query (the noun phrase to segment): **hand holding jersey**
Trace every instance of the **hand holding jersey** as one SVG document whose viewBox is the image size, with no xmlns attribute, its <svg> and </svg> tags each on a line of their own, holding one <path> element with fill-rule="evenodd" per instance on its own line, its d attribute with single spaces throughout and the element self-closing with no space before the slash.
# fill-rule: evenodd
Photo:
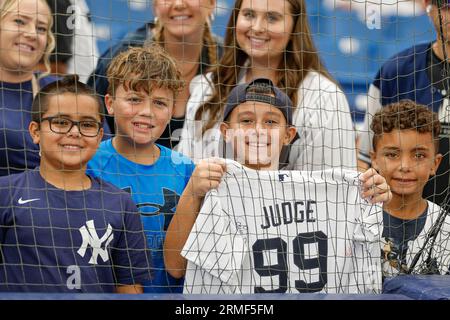
<svg viewBox="0 0 450 320">
<path fill-rule="evenodd" d="M 240 150 L 243 154 L 242 159 L 238 157 L 246 167 L 258 170 L 277 170 L 282 146 L 290 143 L 296 134 L 296 130 L 292 126 L 292 103 L 287 96 L 267 79 L 257 79 L 251 83 L 237 86 L 231 91 L 224 113 L 221 128 L 223 136 L 231 140 L 237 139 L 238 143 L 232 144 L 234 159 Z M 202 214 L 197 218 L 201 205 L 207 206 L 211 202 L 207 199 L 203 201 L 204 192 L 212 188 L 220 187 L 219 182 L 225 168 L 218 160 L 207 160 L 200 163 L 188 186 L 183 193 L 176 212 L 169 227 L 164 247 L 166 268 L 173 277 L 182 277 L 186 269 L 186 261 L 180 254 L 183 247 L 195 222 L 202 225 Z M 385 201 L 391 198 L 390 192 L 383 178 L 378 176 L 375 171 L 369 171 L 363 178 L 363 186 L 366 196 L 371 197 L 373 201 Z M 265 156 L 260 154 L 260 150 L 273 152 Z M 228 246 L 229 254 L 237 253 L 235 249 Z M 208 245 L 215 244 L 214 239 L 207 239 Z M 204 206 L 202 213 L 207 216 L 208 211 Z M 220 205 L 212 207 L 220 213 Z M 302 215 L 309 213 L 309 209 L 306 208 Z M 302 201 L 295 203 L 295 210 Z M 247 182 L 247 177 L 243 176 L 243 183 Z M 280 175 L 280 180 L 284 175 L 288 176 L 287 172 Z M 212 247 L 205 251 L 208 256 Z M 246 202 L 244 198 L 239 198 L 241 202 Z M 271 159 L 268 163 L 262 160 Z M 290 213 L 292 223 L 292 207 Z M 276 211 L 280 220 L 280 212 Z M 271 220 L 267 216 L 266 223 Z M 308 208 L 310 202 L 305 202 Z M 249 214 L 254 214 L 251 208 Z M 303 251 L 303 246 L 297 248 Z M 214 194 L 214 190 L 207 195 Z M 217 227 L 214 223 L 212 228 Z M 251 198 L 256 199 L 257 195 Z"/>
<path fill-rule="evenodd" d="M 205 195 L 209 190 L 217 188 L 226 170 L 225 160 L 217 158 L 209 158 L 199 162 L 194 171 L 186 187 L 181 196 L 175 213 L 168 227 L 164 244 L 164 262 L 167 270 L 170 275 L 176 278 L 183 278 L 186 268 L 186 260 L 179 254 L 187 239 L 199 211 Z"/>
<path fill-rule="evenodd" d="M 218 188 L 207 194 L 182 253 L 188 261 L 185 282 L 185 293 L 247 293 L 280 292 L 375 293 L 380 291 L 381 281 L 378 220 L 382 209 L 362 201 L 360 194 L 360 182 L 355 171 L 333 170 L 308 172 L 292 171 L 259 171 L 246 168 L 236 162 L 228 161 L 227 172 Z M 382 178 L 369 172 L 370 180 L 381 181 L 374 190 L 386 183 Z M 387 199 L 391 191 L 384 190 L 382 198 Z M 369 195 L 379 196 L 370 190 Z"/>
<path fill-rule="evenodd" d="M 193 173 L 188 186 L 191 190 L 190 195 L 203 198 L 207 192 L 218 187 L 222 177 L 226 170 L 225 160 L 218 158 L 208 158 L 200 161 L 197 165 Z"/>
<path fill-rule="evenodd" d="M 247 166 L 259 169 L 273 170 L 278 167 L 279 159 L 282 146 L 291 142 L 296 132 L 292 125 L 292 103 L 289 98 L 268 79 L 256 79 L 250 83 L 236 86 L 230 93 L 224 112 L 221 127 L 221 131 L 224 137 L 231 141 L 238 141 L 238 143 L 231 143 L 233 157 L 238 157 L 239 151 L 243 151 L 243 156 L 240 160 Z M 225 169 L 223 160 L 215 159 L 208 159 L 200 162 L 181 197 L 175 214 L 168 228 L 164 246 L 164 261 L 169 273 L 174 277 L 179 278 L 184 275 L 186 267 L 186 261 L 180 254 L 197 216 L 205 194 L 212 188 L 217 188 Z M 273 139 L 274 135 L 279 139 Z"/>
<path fill-rule="evenodd" d="M 366 200 L 373 204 L 376 203 L 386 203 L 390 201 L 393 196 L 389 186 L 386 181 L 386 179 L 379 174 L 375 169 L 371 168 L 362 173 L 359 179 L 362 182 L 361 197 Z"/>
</svg>

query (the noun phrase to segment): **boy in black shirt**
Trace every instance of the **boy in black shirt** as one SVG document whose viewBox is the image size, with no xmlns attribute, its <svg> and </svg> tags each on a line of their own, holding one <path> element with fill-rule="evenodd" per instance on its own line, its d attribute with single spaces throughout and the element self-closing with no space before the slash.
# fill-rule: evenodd
<svg viewBox="0 0 450 320">
<path fill-rule="evenodd" d="M 403 100 L 385 107 L 375 114 L 371 127 L 374 133 L 373 144 L 373 151 L 371 157 L 373 167 L 384 177 L 391 188 L 393 199 L 384 206 L 383 219 L 382 248 L 383 275 L 387 276 L 407 272 L 413 258 L 423 245 L 426 236 L 439 214 L 441 207 L 422 197 L 424 187 L 431 176 L 435 175 L 438 167 L 442 159 L 442 155 L 438 153 L 439 145 L 440 122 L 436 114 L 426 107 L 409 100 Z M 440 231 L 434 252 L 439 271 L 445 273 L 448 268 L 448 260 L 450 245 L 448 239 L 449 221 L 446 221 Z"/>
</svg>

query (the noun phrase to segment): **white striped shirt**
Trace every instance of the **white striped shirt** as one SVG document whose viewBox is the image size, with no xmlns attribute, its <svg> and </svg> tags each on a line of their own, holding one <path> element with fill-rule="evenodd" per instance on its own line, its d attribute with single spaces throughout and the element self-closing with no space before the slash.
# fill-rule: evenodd
<svg viewBox="0 0 450 320">
<path fill-rule="evenodd" d="M 219 294 L 237 294 L 271 292 L 379 293 L 381 289 L 380 231 L 378 218 L 381 207 L 369 204 L 360 198 L 358 175 L 357 171 L 331 170 L 310 172 L 290 171 L 258 171 L 245 168 L 236 162 L 228 161 L 226 174 L 218 189 L 208 193 L 182 252 L 187 261 L 184 293 Z"/>
</svg>

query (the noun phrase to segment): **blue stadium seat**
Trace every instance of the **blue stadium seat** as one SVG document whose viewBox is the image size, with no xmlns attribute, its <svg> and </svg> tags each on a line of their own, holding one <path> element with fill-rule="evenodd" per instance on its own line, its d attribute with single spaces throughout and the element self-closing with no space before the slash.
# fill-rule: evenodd
<svg viewBox="0 0 450 320">
<path fill-rule="evenodd" d="M 436 34 L 433 26 L 428 16 L 424 14 L 419 16 L 411 17 L 407 17 L 393 16 L 389 18 L 391 19 L 385 21 L 383 28 L 385 30 L 386 38 L 392 41 L 408 41 L 415 44 L 432 40 L 436 38 Z"/>
<path fill-rule="evenodd" d="M 327 24 L 322 23 L 321 14 L 321 6 L 320 4 L 321 0 L 308 0 L 310 1 L 306 1 L 306 9 L 311 30 L 312 34 L 326 33 L 329 30 L 325 29 L 327 28 Z"/>
<path fill-rule="evenodd" d="M 153 15 L 150 1 L 106 0 L 86 0 L 86 2 L 89 7 L 91 14 L 97 33 L 97 43 L 99 48 L 99 52 L 103 53 L 107 48 L 123 38 L 124 35 L 135 30 L 147 22 L 153 20 Z"/>
<path fill-rule="evenodd" d="M 360 122 L 364 119 L 366 95 L 369 86 L 376 71 L 372 62 L 373 59 L 372 54 L 373 50 L 370 44 L 366 41 L 362 41 L 356 38 L 348 37 L 338 37 L 323 35 L 315 35 L 315 41 L 321 57 L 326 67 L 331 74 L 339 83 L 347 97 L 351 110 L 354 122 Z"/>
<path fill-rule="evenodd" d="M 234 0 L 217 0 L 216 3 L 216 9 L 214 13 L 215 17 L 215 18 L 212 24 L 212 29 L 214 33 L 215 34 L 223 38 L 225 37 L 226 28 L 228 23 L 229 18 L 234 4 Z"/>
<path fill-rule="evenodd" d="M 317 6 L 316 0 L 309 20 L 318 25 L 312 25 L 314 39 L 320 55 L 326 67 L 339 83 L 346 94 L 351 108 L 353 118 L 356 122 L 361 121 L 364 115 L 365 99 L 368 88 L 378 70 L 387 59 L 402 50 L 415 44 L 430 41 L 436 37 L 434 30 L 427 15 L 423 15 L 415 17 L 387 16 L 380 17 L 378 22 L 374 25 L 361 20 L 355 12 L 336 9 L 331 10 L 322 5 Z"/>
<path fill-rule="evenodd" d="M 368 98 L 367 93 L 372 79 L 366 79 L 365 81 L 362 79 L 356 79 L 350 82 L 344 81 L 340 82 L 341 87 L 345 94 L 347 98 L 350 108 L 351 115 L 354 123 L 358 126 L 359 124 L 363 122 L 367 107 Z"/>
</svg>

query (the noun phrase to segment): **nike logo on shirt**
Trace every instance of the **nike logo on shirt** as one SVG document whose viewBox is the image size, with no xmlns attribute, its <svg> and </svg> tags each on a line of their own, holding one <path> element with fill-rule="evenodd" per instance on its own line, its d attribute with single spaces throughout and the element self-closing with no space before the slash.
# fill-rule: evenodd
<svg viewBox="0 0 450 320">
<path fill-rule="evenodd" d="M 40 200 L 40 198 L 37 198 L 24 200 L 20 197 L 18 200 L 18 204 L 24 204 L 35 201 Z"/>
</svg>

